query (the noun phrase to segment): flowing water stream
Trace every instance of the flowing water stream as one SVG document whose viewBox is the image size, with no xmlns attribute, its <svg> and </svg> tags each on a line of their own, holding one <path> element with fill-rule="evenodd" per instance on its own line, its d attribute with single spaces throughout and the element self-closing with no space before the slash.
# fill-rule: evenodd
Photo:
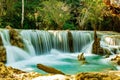
<svg viewBox="0 0 120 80">
<path fill-rule="evenodd" d="M 20 31 L 20 34 L 23 40 L 24 44 L 24 49 L 19 48 L 15 46 L 12 46 L 10 43 L 9 31 L 5 30 L 2 30 L 0 33 L 3 42 L 7 52 L 7 66 L 12 66 L 12 67 L 27 71 L 34 71 L 42 73 L 46 73 L 44 71 L 37 69 L 36 64 L 40 64 L 39 63 L 49 66 L 53 67 L 62 71 L 65 73 L 70 74 L 74 74 L 80 72 L 86 72 L 99 71 L 103 71 L 111 69 L 115 70 L 117 68 L 109 62 L 109 58 L 107 59 L 104 58 L 104 57 L 92 54 L 91 52 L 93 40 L 93 32 L 89 31 L 69 31 L 71 34 L 72 38 L 72 42 L 73 42 L 72 46 L 68 43 L 70 42 L 69 38 L 68 31 L 49 31 L 31 30 L 24 30 Z M 88 63 L 87 64 L 83 64 L 79 61 L 77 59 L 78 54 L 82 53 L 80 52 L 83 52 Z M 72 53 L 71 51 L 72 49 Z M 113 54 L 112 56 L 114 56 Z"/>
</svg>

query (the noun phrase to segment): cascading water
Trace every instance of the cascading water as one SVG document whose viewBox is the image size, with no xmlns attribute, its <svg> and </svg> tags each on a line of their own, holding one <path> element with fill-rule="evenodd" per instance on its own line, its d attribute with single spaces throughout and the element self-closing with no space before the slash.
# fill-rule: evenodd
<svg viewBox="0 0 120 80">
<path fill-rule="evenodd" d="M 69 35 L 68 37 L 68 32 L 66 31 L 40 31 L 36 30 L 36 31 L 29 30 L 29 31 L 24 30 L 21 32 L 22 38 L 23 36 L 25 40 L 25 37 L 27 41 L 28 39 L 28 42 L 32 43 L 33 46 L 35 50 L 36 54 L 41 54 L 50 52 L 51 49 L 56 49 L 62 52 L 70 52 L 70 47 L 68 41 L 69 41 L 68 39 Z M 74 52 L 80 52 L 80 51 L 84 46 L 93 41 L 92 34 L 93 33 L 87 32 L 76 31 L 71 31 L 71 33 L 73 37 L 73 44 Z"/>
<path fill-rule="evenodd" d="M 89 31 L 52 31 L 28 30 L 23 30 L 19 31 L 24 43 L 24 49 L 19 48 L 15 46 L 12 46 L 10 43 L 9 31 L 5 30 L 2 30 L 0 33 L 3 42 L 7 52 L 7 63 L 6 65 L 14 67 L 20 69 L 29 71 L 30 70 L 40 72 L 38 71 L 43 72 L 36 68 L 36 64 L 41 63 L 61 70 L 65 72 L 66 73 L 73 74 L 78 72 L 95 71 L 100 71 L 104 69 L 105 68 L 112 68 L 114 67 L 110 65 L 104 61 L 103 62 L 105 63 L 101 63 L 101 59 L 102 60 L 104 59 L 100 56 L 95 55 L 91 54 L 87 55 L 87 53 L 91 53 L 92 46 L 93 40 L 93 32 Z M 86 59 L 89 64 L 86 64 L 82 66 L 78 60 L 77 61 L 77 53 L 83 52 L 84 51 Z M 68 40 L 71 39 L 73 40 Z M 76 54 L 72 54 L 75 53 L 76 53 Z M 70 44 L 71 43 L 73 44 Z"/>
<path fill-rule="evenodd" d="M 120 52 L 120 36 L 118 35 L 104 35 L 102 38 L 101 42 L 101 46 L 102 46 L 110 50 L 111 52 L 111 53 L 115 54 L 119 54 Z"/>
<path fill-rule="evenodd" d="M 26 59 L 30 57 L 28 53 L 21 49 L 15 46 L 12 46 L 10 43 L 9 31 L 8 30 L 4 30 L 0 32 L 0 36 L 1 35 L 4 46 L 6 48 L 7 58 L 7 63 L 12 63 L 17 61 Z"/>
<path fill-rule="evenodd" d="M 91 33 L 89 33 L 78 31 L 77 32 L 73 31 L 72 32 L 73 40 L 74 52 L 80 52 L 83 47 L 84 47 L 89 43 L 93 41 L 93 37 Z"/>
</svg>

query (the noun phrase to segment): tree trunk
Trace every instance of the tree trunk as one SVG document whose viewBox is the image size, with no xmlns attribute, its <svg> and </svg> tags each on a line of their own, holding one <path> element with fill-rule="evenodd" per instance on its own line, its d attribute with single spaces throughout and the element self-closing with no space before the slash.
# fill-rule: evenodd
<svg viewBox="0 0 120 80">
<path fill-rule="evenodd" d="M 22 17 L 21 22 L 21 26 L 23 29 L 24 19 L 24 0 L 22 0 Z"/>
<path fill-rule="evenodd" d="M 38 68 L 48 73 L 57 74 L 63 74 L 64 76 L 64 73 L 52 67 L 47 66 L 42 64 L 37 64 L 37 68 Z"/>
</svg>

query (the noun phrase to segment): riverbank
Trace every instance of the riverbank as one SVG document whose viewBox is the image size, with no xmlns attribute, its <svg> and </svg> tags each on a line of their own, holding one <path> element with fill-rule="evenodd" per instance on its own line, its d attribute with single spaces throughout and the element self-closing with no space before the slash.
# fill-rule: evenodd
<svg viewBox="0 0 120 80">
<path fill-rule="evenodd" d="M 66 73 L 65 75 L 61 74 L 45 74 L 45 75 L 35 72 L 27 72 L 12 68 L 13 67 L 8 67 L 6 66 L 2 63 L 0 63 L 0 80 L 120 80 L 120 71 L 113 71 L 97 72 L 84 72 L 72 75 L 68 75 Z"/>
</svg>

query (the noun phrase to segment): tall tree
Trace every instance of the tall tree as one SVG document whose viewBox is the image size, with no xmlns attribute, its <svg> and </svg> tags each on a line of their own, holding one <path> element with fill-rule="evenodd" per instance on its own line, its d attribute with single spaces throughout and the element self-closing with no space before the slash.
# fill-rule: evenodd
<svg viewBox="0 0 120 80">
<path fill-rule="evenodd" d="M 23 29 L 24 19 L 24 0 L 22 0 L 22 17 L 21 22 L 21 26 Z"/>
</svg>

